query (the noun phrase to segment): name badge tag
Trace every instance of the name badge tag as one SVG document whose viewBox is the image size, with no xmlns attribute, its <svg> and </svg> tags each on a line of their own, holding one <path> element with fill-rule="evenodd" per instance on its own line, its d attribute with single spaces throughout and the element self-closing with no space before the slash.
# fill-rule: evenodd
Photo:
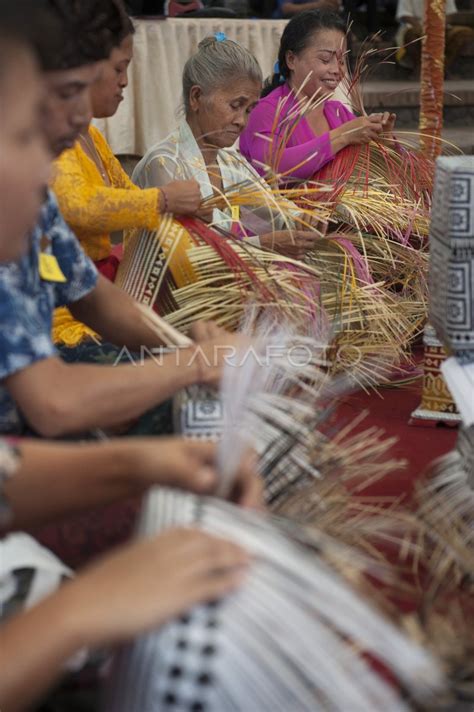
<svg viewBox="0 0 474 712">
<path fill-rule="evenodd" d="M 67 280 L 60 267 L 56 257 L 53 255 L 41 252 L 39 258 L 39 272 L 41 279 L 51 282 L 65 283 Z"/>
</svg>

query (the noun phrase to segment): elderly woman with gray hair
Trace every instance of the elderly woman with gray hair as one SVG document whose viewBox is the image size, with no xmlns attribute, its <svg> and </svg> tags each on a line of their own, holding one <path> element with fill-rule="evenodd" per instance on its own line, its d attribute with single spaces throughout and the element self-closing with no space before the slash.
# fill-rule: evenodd
<svg viewBox="0 0 474 712">
<path fill-rule="evenodd" d="M 255 57 L 246 49 L 237 43 L 227 39 L 222 32 L 206 38 L 199 45 L 198 50 L 186 63 L 183 74 L 183 94 L 185 117 L 174 132 L 151 148 L 137 166 L 133 175 L 134 182 L 142 188 L 163 186 L 173 180 L 194 179 L 198 181 L 204 199 L 220 194 L 239 184 L 250 181 L 261 186 L 261 198 L 258 205 L 240 209 L 239 219 L 244 228 L 247 240 L 289 256 L 302 258 L 307 250 L 313 249 L 320 234 L 316 231 L 296 229 L 286 210 L 286 218 L 278 211 L 269 187 L 248 162 L 233 146 L 246 126 L 249 114 L 258 101 L 262 87 L 262 72 Z M 230 209 L 215 209 L 201 215 L 211 224 L 230 230 L 233 220 Z"/>
</svg>

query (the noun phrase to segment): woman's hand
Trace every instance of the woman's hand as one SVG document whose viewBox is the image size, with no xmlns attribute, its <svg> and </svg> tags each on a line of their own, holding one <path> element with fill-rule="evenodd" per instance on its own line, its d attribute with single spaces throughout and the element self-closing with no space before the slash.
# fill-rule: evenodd
<svg viewBox="0 0 474 712">
<path fill-rule="evenodd" d="M 382 122 L 382 114 L 374 114 L 354 119 L 331 131 L 331 141 L 335 152 L 348 145 L 362 145 L 378 139 L 384 130 Z"/>
<path fill-rule="evenodd" d="M 202 199 L 199 183 L 193 179 L 182 181 L 173 181 L 160 188 L 160 213 L 172 213 L 178 215 L 194 215 L 198 212 Z"/>
<path fill-rule="evenodd" d="M 218 476 L 216 468 L 216 447 L 214 443 L 190 440 L 180 437 L 170 437 L 151 437 L 131 438 L 129 442 L 120 443 L 119 446 L 128 460 L 128 468 L 136 481 L 145 488 L 154 485 L 168 486 L 191 491 L 200 494 L 210 494 L 217 488 Z"/>
<path fill-rule="evenodd" d="M 385 137 L 393 138 L 393 133 L 397 117 L 396 113 L 384 112 L 382 115 L 382 120 L 383 134 L 388 135 Z"/>
<path fill-rule="evenodd" d="M 220 336 L 226 336 L 230 333 L 216 323 L 216 322 L 208 320 L 200 320 L 195 322 L 191 325 L 189 334 L 192 340 L 197 343 L 217 338 Z"/>
<path fill-rule="evenodd" d="M 305 214 L 300 217 L 308 224 L 303 229 L 317 234 L 320 238 L 324 238 L 326 236 L 329 226 L 328 220 L 323 219 L 315 215 L 307 215 Z"/>
<path fill-rule="evenodd" d="M 228 332 L 223 329 L 213 337 L 202 341 L 198 341 L 190 359 L 190 364 L 194 364 L 197 368 L 196 373 L 196 383 L 200 383 L 212 387 L 219 387 L 223 370 L 226 364 L 231 363 L 233 358 L 240 352 L 243 356 L 252 344 L 252 340 L 248 337 L 241 334 L 236 334 Z"/>
<path fill-rule="evenodd" d="M 239 547 L 231 542 L 216 538 L 198 530 L 180 528 L 169 530 L 157 537 L 144 539 L 129 545 L 99 561 L 63 588 L 56 596 L 55 616 L 62 622 L 66 618 L 69 627 L 74 633 L 77 648 L 112 644 L 129 639 L 152 628 L 160 626 L 197 604 L 220 598 L 239 586 L 249 563 L 249 556 Z"/>
<path fill-rule="evenodd" d="M 196 217 L 208 224 L 212 223 L 213 221 L 213 208 L 207 207 L 202 207 L 196 212 Z"/>
<path fill-rule="evenodd" d="M 2 643 L 0 647 L 0 705 L 2 709 L 18 712 L 27 708 L 54 682 L 66 660 L 79 650 L 118 643 L 162 625 L 198 604 L 216 600 L 237 588 L 241 583 L 250 562 L 248 554 L 234 544 L 199 531 L 181 528 L 168 530 L 160 536 L 142 539 L 108 555 L 36 605 L 18 614 L 2 625 Z M 25 641 L 35 641 L 35 645 L 25 648 Z"/>
<path fill-rule="evenodd" d="M 318 241 L 321 236 L 319 233 L 308 230 L 295 229 L 295 230 L 287 230 L 277 231 L 260 236 L 260 242 L 263 247 L 270 249 L 289 257 L 297 259 L 303 259 L 307 252 L 316 249 Z"/>
<path fill-rule="evenodd" d="M 262 478 L 256 473 L 256 454 L 252 451 L 248 451 L 244 456 L 234 479 L 228 499 L 244 508 L 264 509 L 263 492 L 264 488 Z"/>
<path fill-rule="evenodd" d="M 120 446 L 128 453 L 131 471 L 145 488 L 154 484 L 179 488 L 202 494 L 212 494 L 218 487 L 219 477 L 217 466 L 217 447 L 215 443 L 204 441 L 196 441 L 178 437 L 166 437 L 150 438 L 134 438 Z M 238 470 L 230 499 L 241 506 L 259 508 L 262 504 L 262 482 L 256 472 L 253 458 L 246 457 Z"/>
</svg>

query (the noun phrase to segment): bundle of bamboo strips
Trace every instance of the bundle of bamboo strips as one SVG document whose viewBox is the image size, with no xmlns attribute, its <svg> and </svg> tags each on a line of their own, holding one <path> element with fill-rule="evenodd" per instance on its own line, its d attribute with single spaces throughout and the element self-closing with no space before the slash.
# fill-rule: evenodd
<svg viewBox="0 0 474 712">
<path fill-rule="evenodd" d="M 337 370 L 363 367 L 363 356 L 372 353 L 382 353 L 396 365 L 406 356 L 406 344 L 419 328 L 419 315 L 411 300 L 387 292 L 381 284 L 363 284 L 356 278 L 350 258 L 342 265 L 329 259 L 330 251 L 324 252 L 323 245 L 330 245 L 330 240 L 322 240 L 321 259 L 313 264 L 305 264 L 277 253 L 250 245 L 229 235 L 222 236 L 192 221 L 186 221 L 187 231 L 181 226 L 174 232 L 165 225 L 156 233 L 141 231 L 130 236 L 127 253 L 118 275 L 117 282 L 138 300 L 152 305 L 176 328 L 186 331 L 196 319 L 212 319 L 222 326 L 237 329 L 249 301 L 261 308 L 273 308 L 306 333 L 314 333 L 328 327 L 332 334 L 332 367 Z M 171 278 L 170 271 L 174 259 L 175 271 L 187 275 L 178 286 Z M 159 300 L 164 291 L 166 299 Z"/>
<path fill-rule="evenodd" d="M 329 557 L 333 566 L 391 618 L 392 622 L 435 652 L 448 672 L 451 695 L 469 694 L 474 676 L 469 664 L 473 641 L 469 618 L 472 613 L 472 576 L 474 569 L 472 554 L 472 525 L 466 521 L 466 507 L 473 516 L 473 503 L 464 495 L 462 503 L 457 488 L 448 508 L 441 498 L 431 500 L 424 495 L 411 500 L 407 493 L 398 497 L 368 496 L 366 490 L 375 483 L 396 478 L 405 463 L 391 456 L 390 451 L 394 441 L 377 428 L 359 429 L 365 413 L 349 424 L 338 421 L 336 402 L 351 384 L 347 377 L 330 382 L 324 369 L 324 359 L 320 358 L 305 374 L 309 380 L 299 378 L 298 371 L 292 372 L 284 360 L 279 361 L 276 379 L 268 372 L 261 374 L 261 365 L 247 362 L 238 369 L 229 364 L 224 378 L 222 396 L 224 404 L 232 413 L 231 427 L 226 428 L 220 446 L 227 480 L 239 459 L 239 453 L 251 444 L 258 452 L 258 466 L 265 483 L 265 496 L 271 511 L 317 532 L 318 538 L 330 537 L 336 546 L 335 559 Z M 430 492 L 452 483 L 452 472 L 443 471 L 443 482 L 438 478 L 429 485 Z M 287 346 L 293 341 L 284 337 L 292 331 L 284 326 L 276 341 Z M 269 330 L 264 324 L 261 331 L 266 334 Z"/>
<path fill-rule="evenodd" d="M 334 333 L 333 342 L 335 354 L 333 361 L 336 370 L 357 366 L 355 359 L 362 363 L 361 355 L 383 351 L 397 364 L 405 353 L 405 345 L 416 329 L 413 325 L 413 303 L 386 294 L 380 285 L 363 285 L 340 273 L 340 265 L 331 266 L 327 259 L 320 264 L 300 267 L 298 262 L 269 251 L 243 248 L 235 241 L 232 246 L 236 253 L 251 265 L 261 284 L 274 289 L 274 301 L 259 300 L 248 280 L 244 283 L 245 276 L 241 274 L 236 278 L 220 255 L 212 247 L 200 245 L 188 251 L 189 261 L 196 273 L 202 276 L 197 281 L 184 287 L 172 290 L 177 307 L 167 318 L 175 327 L 186 330 L 196 318 L 209 318 L 228 328 L 237 328 L 246 307 L 245 297 L 262 308 L 271 307 L 278 309 L 282 316 L 290 317 L 295 325 L 311 330 L 311 322 L 327 322 Z"/>
</svg>

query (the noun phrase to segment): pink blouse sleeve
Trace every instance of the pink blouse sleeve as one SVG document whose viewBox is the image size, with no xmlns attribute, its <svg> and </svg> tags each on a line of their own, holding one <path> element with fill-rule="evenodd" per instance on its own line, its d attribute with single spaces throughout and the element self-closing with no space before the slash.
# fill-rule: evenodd
<svg viewBox="0 0 474 712">
<path fill-rule="evenodd" d="M 275 115 L 278 110 L 277 104 L 271 100 L 271 94 L 268 99 L 261 100 L 250 115 L 247 126 L 240 139 L 240 150 L 260 174 L 264 175 L 267 171 L 264 166 L 269 166 L 273 172 L 282 175 L 283 179 L 296 178 L 307 181 L 334 157 L 328 132 L 315 137 L 304 118 L 294 129 L 291 135 L 291 145 L 282 145 L 285 140 L 284 129 L 281 124 L 275 128 Z M 338 101 L 328 101 L 326 115 L 331 130 L 356 118 L 349 109 Z"/>
<path fill-rule="evenodd" d="M 275 115 L 278 108 L 267 100 L 262 100 L 252 111 L 247 126 L 240 139 L 240 147 L 241 151 L 261 175 L 266 173 L 265 166 L 269 166 L 273 172 L 277 173 L 288 179 L 292 177 L 302 180 L 309 179 L 334 157 L 328 132 L 320 136 L 310 138 L 307 124 L 302 122 L 294 128 L 291 138 L 292 146 L 282 145 L 285 140 L 284 130 L 281 125 L 274 130 Z M 344 111 L 344 119 L 337 124 L 344 123 L 354 116 L 347 110 L 348 117 Z"/>
</svg>

